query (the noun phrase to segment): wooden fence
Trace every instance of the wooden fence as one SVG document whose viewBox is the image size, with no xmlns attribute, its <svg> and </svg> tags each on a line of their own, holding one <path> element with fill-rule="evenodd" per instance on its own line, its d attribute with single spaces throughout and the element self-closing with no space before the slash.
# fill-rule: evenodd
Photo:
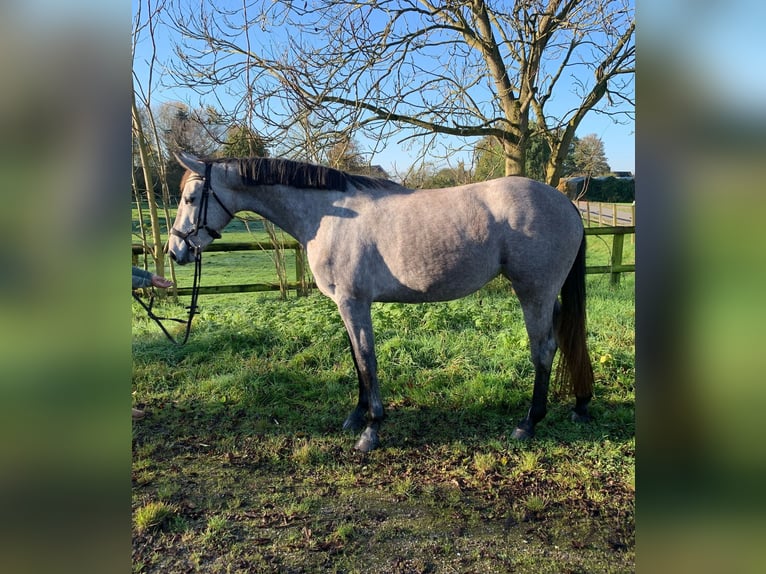
<svg viewBox="0 0 766 574">
<path fill-rule="evenodd" d="M 625 235 L 630 234 L 634 236 L 635 232 L 635 226 L 629 226 L 593 227 L 585 227 L 585 235 L 612 235 L 613 239 L 611 253 L 610 264 L 602 266 L 590 266 L 586 267 L 586 274 L 610 273 L 610 283 L 613 285 L 618 285 L 620 281 L 620 274 L 626 272 L 635 272 L 635 263 L 623 264 L 623 248 Z"/>
<path fill-rule="evenodd" d="M 299 295 L 306 295 L 315 284 L 306 280 L 306 265 L 305 254 L 301 245 L 295 240 L 281 244 L 282 249 L 294 251 L 295 261 L 296 279 L 280 287 L 280 283 L 259 283 L 236 285 L 201 286 L 199 290 L 200 294 L 216 294 L 279 291 L 282 287 L 289 291 L 295 291 Z M 585 227 L 585 235 L 613 236 L 611 256 L 609 265 L 589 266 L 585 269 L 587 274 L 610 274 L 610 284 L 619 285 L 621 273 L 635 272 L 635 263 L 623 264 L 623 248 L 625 235 L 635 234 L 635 226 L 620 225 L 605 227 Z M 271 241 L 254 241 L 252 242 L 213 242 L 206 248 L 206 252 L 257 251 L 275 249 Z M 136 264 L 138 255 L 144 253 L 144 247 L 140 244 L 132 244 L 133 263 Z M 191 295 L 192 287 L 178 287 L 174 289 L 178 295 Z"/>
<path fill-rule="evenodd" d="M 303 248 L 296 240 L 286 242 L 281 242 L 280 247 L 284 250 L 293 250 L 295 259 L 295 270 L 296 278 L 294 282 L 290 281 L 281 286 L 278 282 L 272 283 L 260 283 L 233 285 L 205 286 L 199 286 L 199 294 L 217 294 L 278 291 L 283 288 L 288 291 L 295 291 L 299 295 L 307 295 L 310 289 L 316 287 L 315 283 L 305 281 L 307 267 Z M 213 242 L 205 248 L 205 252 L 259 251 L 276 249 L 272 241 L 253 241 L 251 242 Z M 141 244 L 132 244 L 133 265 L 137 264 L 137 257 L 146 251 Z M 173 289 L 177 295 L 192 295 L 192 287 L 177 287 Z"/>
<path fill-rule="evenodd" d="M 617 203 L 595 202 L 578 200 L 574 202 L 580 211 L 584 221 L 587 226 L 595 225 L 622 226 L 635 226 L 635 202 L 631 203 Z"/>
</svg>

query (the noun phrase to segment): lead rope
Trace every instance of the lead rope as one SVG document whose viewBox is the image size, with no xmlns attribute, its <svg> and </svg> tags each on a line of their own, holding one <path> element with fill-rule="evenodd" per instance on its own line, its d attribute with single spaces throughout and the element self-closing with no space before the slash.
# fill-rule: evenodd
<svg viewBox="0 0 766 574">
<path fill-rule="evenodd" d="M 183 234 L 172 228 L 170 232 L 182 238 L 188 246 L 194 248 L 195 258 L 195 266 L 190 306 L 186 307 L 189 311 L 187 320 L 157 316 L 152 310 L 154 296 L 150 297 L 150 302 L 147 306 L 133 291 L 133 296 L 147 312 L 149 317 L 157 323 L 170 341 L 177 345 L 184 345 L 188 340 L 194 315 L 198 313 L 198 307 L 197 303 L 200 289 L 202 266 L 202 249 L 188 241 L 188 236 L 202 228 L 206 229 L 213 238 L 220 238 L 220 233 L 207 227 L 207 207 L 211 193 L 222 208 L 233 218 L 234 216 L 211 190 L 211 179 L 212 163 L 206 163 L 204 181 L 200 209 L 194 229 L 190 232 Z M 179 343 L 168 331 L 162 323 L 161 320 L 169 320 L 187 324 L 183 340 Z"/>
<path fill-rule="evenodd" d="M 184 345 L 188 340 L 190 334 L 193 317 L 198 313 L 198 307 L 197 302 L 200 288 L 202 263 L 201 252 L 198 251 L 195 255 L 195 267 L 193 281 L 191 301 L 188 307 L 188 319 L 182 319 L 170 317 L 164 317 L 156 315 L 152 309 L 155 298 L 152 294 L 148 305 L 134 292 L 132 292 L 133 298 L 140 303 L 147 313 L 150 318 L 156 323 L 171 342 L 177 345 Z M 171 335 L 162 322 L 163 321 L 173 321 L 181 323 L 186 323 L 186 327 L 184 336 L 180 343 Z"/>
</svg>

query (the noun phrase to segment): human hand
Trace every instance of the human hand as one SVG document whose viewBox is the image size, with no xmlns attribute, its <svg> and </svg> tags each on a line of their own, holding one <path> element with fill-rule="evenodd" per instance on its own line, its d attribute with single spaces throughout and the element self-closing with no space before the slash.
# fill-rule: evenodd
<svg viewBox="0 0 766 574">
<path fill-rule="evenodd" d="M 167 288 L 173 286 L 173 282 L 163 277 L 156 275 L 152 275 L 152 285 L 156 287 Z"/>
</svg>

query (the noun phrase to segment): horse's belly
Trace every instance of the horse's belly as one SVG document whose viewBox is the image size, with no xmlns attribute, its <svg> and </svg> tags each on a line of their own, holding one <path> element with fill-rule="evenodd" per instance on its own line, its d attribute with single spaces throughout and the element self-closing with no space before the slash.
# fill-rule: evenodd
<svg viewBox="0 0 766 574">
<path fill-rule="evenodd" d="M 501 260 L 497 242 L 489 240 L 488 224 L 428 226 L 424 221 L 419 228 L 412 221 L 407 224 L 388 218 L 390 230 L 382 237 L 368 233 L 372 226 L 368 223 L 361 235 L 356 228 L 349 228 L 350 222 L 336 226 L 307 244 L 307 253 L 318 286 L 322 292 L 333 298 L 351 297 L 383 302 L 422 302 L 451 300 L 463 297 L 481 288 L 500 272 Z"/>
<path fill-rule="evenodd" d="M 458 257 L 454 258 L 445 258 L 426 261 L 413 261 L 408 265 L 399 265 L 397 270 L 387 268 L 387 277 L 381 277 L 376 286 L 374 300 L 384 302 L 421 302 L 450 300 L 460 298 L 475 292 L 500 273 L 500 266 L 496 259 Z"/>
</svg>

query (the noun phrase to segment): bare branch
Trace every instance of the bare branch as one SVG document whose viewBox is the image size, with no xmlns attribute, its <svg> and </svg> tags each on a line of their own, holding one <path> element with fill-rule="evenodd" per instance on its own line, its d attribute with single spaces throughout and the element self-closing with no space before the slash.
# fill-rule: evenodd
<svg viewBox="0 0 766 574">
<path fill-rule="evenodd" d="M 459 138 L 467 143 L 476 138 L 491 137 L 503 142 L 507 173 L 523 173 L 525 147 L 530 135 L 530 115 L 550 133 L 549 142 L 560 147 L 587 114 L 594 110 L 618 118 L 632 114 L 632 70 L 635 59 L 633 9 L 628 0 L 517 0 L 509 10 L 483 0 L 460 2 L 428 0 L 319 0 L 299 3 L 279 0 L 224 10 L 211 0 L 200 0 L 192 6 L 174 11 L 173 24 L 180 37 L 172 67 L 177 82 L 207 96 L 223 92 L 251 101 L 253 105 L 235 104 L 235 109 L 245 109 L 276 139 L 320 125 L 348 136 L 359 130 L 374 142 L 384 142 L 394 135 L 398 141 L 420 141 L 433 146 L 434 136 Z M 564 113 L 548 113 L 568 93 L 578 94 L 579 102 Z M 250 34 L 259 27 L 269 34 Z"/>
</svg>

